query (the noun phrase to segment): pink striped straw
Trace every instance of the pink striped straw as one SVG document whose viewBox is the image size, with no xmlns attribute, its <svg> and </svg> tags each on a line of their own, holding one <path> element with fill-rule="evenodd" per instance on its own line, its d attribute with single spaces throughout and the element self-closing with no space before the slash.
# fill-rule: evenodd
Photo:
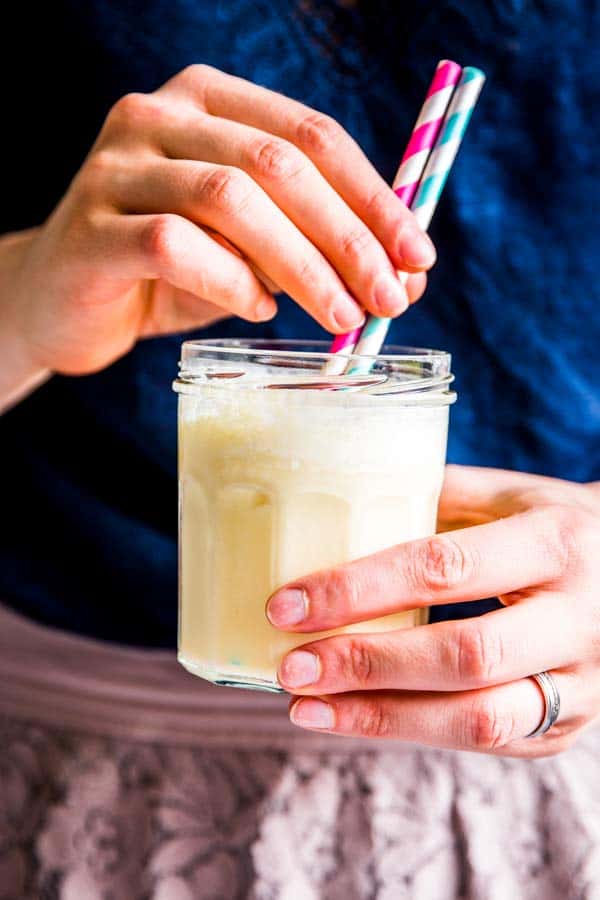
<svg viewBox="0 0 600 900">
<path fill-rule="evenodd" d="M 363 325 L 350 332 L 336 336 L 333 341 L 329 349 L 329 353 L 339 355 L 341 359 L 352 352 L 361 334 Z M 334 366 L 330 366 L 327 362 L 323 370 L 330 374 L 342 374 L 345 369 L 345 360 L 343 366 Z M 346 348 L 350 348 L 348 354 L 342 354 Z M 331 363 L 336 362 L 331 359 Z"/>
<path fill-rule="evenodd" d="M 451 96 L 461 77 L 462 69 L 458 64 L 448 60 L 443 60 L 438 63 L 436 70 L 393 183 L 393 190 L 408 208 L 414 197 L 427 160 L 439 134 Z"/>
<path fill-rule="evenodd" d="M 430 153 L 439 134 L 451 96 L 461 77 L 462 69 L 456 62 L 442 59 L 438 64 L 393 183 L 393 190 L 406 206 L 410 205 L 416 193 L 420 179 Z M 339 355 L 339 360 L 330 360 L 323 369 L 330 374 L 339 374 L 345 370 L 344 360 L 356 346 L 362 330 L 362 326 L 348 333 L 336 336 L 330 348 L 329 353 Z"/>
</svg>

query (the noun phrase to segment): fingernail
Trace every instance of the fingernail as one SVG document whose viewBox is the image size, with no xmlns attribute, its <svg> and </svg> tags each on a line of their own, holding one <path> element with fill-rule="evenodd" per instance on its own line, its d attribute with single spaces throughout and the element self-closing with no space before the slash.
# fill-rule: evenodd
<svg viewBox="0 0 600 900">
<path fill-rule="evenodd" d="M 385 272 L 377 281 L 375 286 L 374 297 L 378 308 L 384 316 L 395 316 L 405 311 L 408 307 L 409 303 L 407 293 L 397 276 Z"/>
<path fill-rule="evenodd" d="M 428 235 L 423 231 L 413 226 L 405 226 L 400 233 L 398 247 L 401 260 L 412 267 L 425 268 L 429 268 L 435 263 L 437 256 L 435 248 Z"/>
<path fill-rule="evenodd" d="M 295 702 L 290 711 L 290 717 L 292 722 L 297 725 L 303 727 L 322 729 L 333 729 L 335 722 L 334 711 L 330 705 L 320 700 L 311 698 L 304 698 Z"/>
<path fill-rule="evenodd" d="M 320 673 L 320 666 L 319 659 L 313 652 L 301 650 L 296 650 L 284 657 L 279 670 L 279 679 L 280 683 L 291 688 L 300 688 L 314 683 L 318 680 Z"/>
<path fill-rule="evenodd" d="M 277 311 L 277 306 L 273 300 L 264 299 L 258 303 L 255 309 L 255 315 L 258 321 L 266 321 L 272 319 L 275 315 Z"/>
<path fill-rule="evenodd" d="M 342 294 L 338 296 L 332 310 L 332 316 L 338 327 L 348 331 L 361 326 L 365 321 L 365 315 L 350 296 Z"/>
<path fill-rule="evenodd" d="M 294 588 L 289 588 L 278 592 L 269 599 L 266 609 L 267 619 L 276 627 L 283 628 L 301 623 L 306 617 L 308 610 L 308 599 L 304 590 Z"/>
</svg>

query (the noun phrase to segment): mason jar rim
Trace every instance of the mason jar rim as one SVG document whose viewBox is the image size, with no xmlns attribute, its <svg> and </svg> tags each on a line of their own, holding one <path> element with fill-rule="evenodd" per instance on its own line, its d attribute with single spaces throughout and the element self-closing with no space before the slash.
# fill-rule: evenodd
<svg viewBox="0 0 600 900">
<path fill-rule="evenodd" d="M 288 395 L 299 390 L 312 394 L 324 391 L 346 396 L 351 392 L 381 398 L 402 395 L 407 404 L 453 404 L 457 395 L 449 390 L 454 378 L 450 369 L 451 355 L 444 351 L 389 345 L 378 356 L 351 355 L 344 357 L 345 365 L 355 360 L 361 364 L 352 373 L 332 374 L 322 367 L 337 355 L 329 352 L 329 344 L 325 341 L 313 341 L 258 338 L 227 338 L 222 340 L 206 339 L 186 341 L 182 346 L 179 377 L 172 383 L 176 393 L 194 395 L 206 385 L 224 389 L 261 389 L 283 391 Z"/>
<path fill-rule="evenodd" d="M 255 355 L 259 358 L 264 356 L 287 357 L 302 359 L 321 359 L 325 362 L 336 357 L 329 350 L 330 342 L 323 340 L 252 338 L 224 338 L 222 339 L 195 339 L 182 342 L 182 348 L 180 366 L 191 360 L 202 357 L 202 351 L 210 351 L 228 356 L 245 352 Z M 379 363 L 418 362 L 438 362 L 443 369 L 445 364 L 449 373 L 452 354 L 441 350 L 392 344 L 384 346 L 380 354 L 349 354 L 345 359 L 352 360 L 374 360 Z"/>
</svg>

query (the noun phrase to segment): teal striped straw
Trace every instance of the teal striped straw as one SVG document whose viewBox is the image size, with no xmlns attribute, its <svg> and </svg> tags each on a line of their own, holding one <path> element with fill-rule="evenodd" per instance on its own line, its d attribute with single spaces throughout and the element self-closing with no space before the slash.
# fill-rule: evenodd
<svg viewBox="0 0 600 900">
<path fill-rule="evenodd" d="M 424 231 L 428 229 L 485 80 L 485 74 L 475 67 L 465 67 L 451 100 L 440 133 L 428 160 L 412 203 L 410 207 L 418 223 Z M 379 353 L 385 341 L 391 319 L 368 316 L 353 354 L 369 357 L 374 357 Z M 362 360 L 351 360 L 346 374 L 361 374 L 371 370 L 374 359 L 367 358 Z M 405 283 L 408 275 L 401 271 L 398 276 Z"/>
</svg>

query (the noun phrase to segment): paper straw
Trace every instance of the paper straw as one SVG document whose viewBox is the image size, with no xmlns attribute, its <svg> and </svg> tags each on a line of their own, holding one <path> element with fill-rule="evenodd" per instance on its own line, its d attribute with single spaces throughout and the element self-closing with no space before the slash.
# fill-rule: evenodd
<svg viewBox="0 0 600 900">
<path fill-rule="evenodd" d="M 423 230 L 427 230 L 431 221 L 485 80 L 484 74 L 478 68 L 466 67 L 450 102 L 440 134 L 427 162 L 411 206 L 414 216 Z M 356 354 L 368 357 L 374 357 L 381 351 L 391 319 L 369 316 L 354 350 Z M 348 374 L 356 374 L 369 371 L 373 364 L 372 358 L 353 362 L 347 370 Z M 408 276 L 401 272 L 401 280 L 405 282 Z"/>
<path fill-rule="evenodd" d="M 426 231 L 429 226 L 451 169 L 485 80 L 485 76 L 480 69 L 468 67 L 463 70 L 463 75 L 450 104 L 439 138 L 430 156 L 411 207 L 419 225 Z"/>
<path fill-rule="evenodd" d="M 459 82 L 462 70 L 457 63 L 447 60 L 441 60 L 438 64 L 396 175 L 393 184 L 393 189 L 406 206 L 410 206 L 415 194 L 428 158 L 438 136 L 449 103 L 455 87 Z M 342 374 L 346 367 L 346 358 L 351 355 L 363 331 L 360 327 L 348 333 L 336 336 L 329 351 L 337 357 L 329 360 L 323 368 L 323 374 Z"/>
<path fill-rule="evenodd" d="M 443 60 L 438 63 L 436 70 L 393 183 L 393 188 L 398 197 L 410 208 L 429 156 L 438 136 L 454 90 L 461 77 L 462 69 L 457 63 L 447 60 Z"/>
<path fill-rule="evenodd" d="M 348 333 L 336 336 L 329 349 L 329 353 L 332 355 L 322 367 L 323 374 L 332 375 L 339 375 L 344 373 L 347 365 L 347 358 L 352 354 L 357 343 L 365 326 L 362 326 Z"/>
</svg>

